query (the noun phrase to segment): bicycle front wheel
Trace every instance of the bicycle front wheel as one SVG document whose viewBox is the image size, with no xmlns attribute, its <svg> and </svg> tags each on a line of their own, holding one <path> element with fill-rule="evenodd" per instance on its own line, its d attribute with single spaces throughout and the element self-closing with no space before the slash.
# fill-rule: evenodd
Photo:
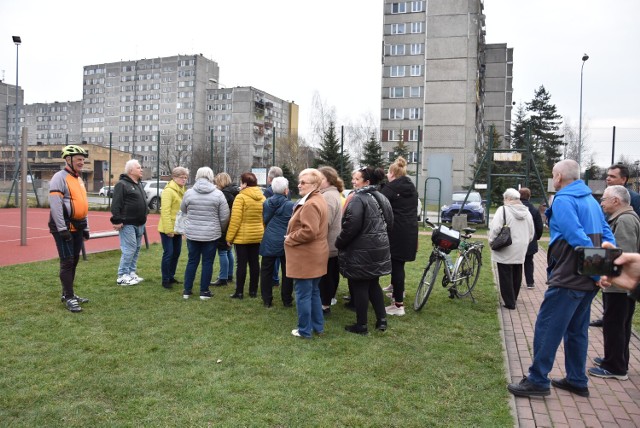
<svg viewBox="0 0 640 428">
<path fill-rule="evenodd" d="M 462 255 L 462 259 L 454 278 L 454 283 L 458 297 L 465 297 L 471 293 L 477 282 L 479 276 L 481 265 L 481 255 L 479 251 L 473 249 L 466 252 Z"/>
<path fill-rule="evenodd" d="M 422 309 L 426 303 L 434 286 L 441 264 L 441 260 L 437 258 L 431 258 L 428 264 L 425 268 L 415 296 L 414 304 L 414 308 L 417 312 Z"/>
</svg>

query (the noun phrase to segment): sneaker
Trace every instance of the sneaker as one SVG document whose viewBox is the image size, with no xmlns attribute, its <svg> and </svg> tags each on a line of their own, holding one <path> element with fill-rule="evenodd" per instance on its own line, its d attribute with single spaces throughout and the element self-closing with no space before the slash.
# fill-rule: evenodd
<svg viewBox="0 0 640 428">
<path fill-rule="evenodd" d="M 137 284 L 137 282 L 133 282 L 131 277 L 129 275 L 125 274 L 126 275 L 119 276 L 117 279 L 117 284 L 123 286 L 129 286 Z"/>
<path fill-rule="evenodd" d="M 387 316 L 388 315 L 404 316 L 405 314 L 405 310 L 403 305 L 399 307 L 394 304 L 391 305 L 385 308 Z"/>
<path fill-rule="evenodd" d="M 593 364 L 598 367 L 600 367 L 601 366 L 603 362 L 603 358 L 599 357 L 594 357 L 592 360 Z"/>
<path fill-rule="evenodd" d="M 354 325 L 349 325 L 345 326 L 345 331 L 361 335 L 368 335 L 368 330 L 367 325 L 352 324 Z"/>
<path fill-rule="evenodd" d="M 81 297 L 74 295 L 73 298 L 74 299 L 78 301 L 78 303 L 88 303 L 90 299 Z M 63 296 L 61 296 L 61 302 L 64 303 L 67 299 Z"/>
<path fill-rule="evenodd" d="M 533 289 L 535 288 L 535 284 L 527 284 L 526 287 L 528 289 Z"/>
<path fill-rule="evenodd" d="M 296 337 L 302 338 L 304 339 L 308 337 L 301 335 L 298 329 L 293 329 L 291 332 L 292 335 Z"/>
<path fill-rule="evenodd" d="M 388 286 L 383 288 L 383 291 L 388 292 L 392 292 L 393 290 L 393 286 L 394 285 L 390 284 Z"/>
<path fill-rule="evenodd" d="M 516 396 L 527 397 L 538 397 L 546 396 L 550 395 L 550 388 L 538 386 L 530 382 L 525 375 L 522 380 L 518 384 L 514 383 L 508 384 L 507 388 L 509 392 Z"/>
<path fill-rule="evenodd" d="M 332 298 L 331 301 L 331 306 L 333 306 L 337 304 L 337 300 L 336 298 Z"/>
<path fill-rule="evenodd" d="M 189 299 L 189 298 L 192 294 L 192 292 L 190 291 L 183 291 L 183 299 Z"/>
<path fill-rule="evenodd" d="M 388 326 L 386 318 L 383 318 L 376 321 L 376 325 L 375 326 L 376 330 L 382 331 L 382 332 L 386 331 Z"/>
<path fill-rule="evenodd" d="M 386 293 L 386 296 L 389 298 L 393 299 L 393 292 L 390 292 Z M 406 292 L 403 292 L 403 298 L 406 297 Z"/>
<path fill-rule="evenodd" d="M 597 319 L 590 322 L 589 326 L 594 327 L 603 327 L 603 320 L 601 319 Z"/>
<path fill-rule="evenodd" d="M 213 295 L 211 292 L 211 291 L 200 292 L 200 299 L 203 300 L 207 300 L 213 297 Z"/>
<path fill-rule="evenodd" d="M 227 284 L 227 280 L 218 278 L 216 281 L 211 283 L 210 285 L 213 286 L 226 286 Z"/>
<path fill-rule="evenodd" d="M 179 281 L 174 278 L 170 279 L 169 283 L 172 284 L 181 284 L 183 283 Z"/>
<path fill-rule="evenodd" d="M 76 313 L 74 312 L 79 312 L 83 311 L 79 304 L 77 299 L 73 298 L 68 298 L 70 299 L 66 299 L 65 304 L 66 308 L 70 311 Z"/>
<path fill-rule="evenodd" d="M 624 374 L 620 375 L 612 373 L 607 370 L 600 367 L 594 367 L 587 370 L 588 374 L 597 377 L 605 379 L 615 379 L 619 380 L 624 381 L 628 380 L 628 375 Z"/>
<path fill-rule="evenodd" d="M 556 388 L 562 389 L 583 397 L 589 397 L 590 393 L 588 387 L 578 387 L 569 383 L 565 378 L 560 379 L 552 379 L 551 384 Z"/>
<path fill-rule="evenodd" d="M 140 283 L 144 281 L 144 278 L 138 276 L 135 272 L 131 272 L 129 275 L 132 280 L 135 281 L 136 284 Z"/>
</svg>

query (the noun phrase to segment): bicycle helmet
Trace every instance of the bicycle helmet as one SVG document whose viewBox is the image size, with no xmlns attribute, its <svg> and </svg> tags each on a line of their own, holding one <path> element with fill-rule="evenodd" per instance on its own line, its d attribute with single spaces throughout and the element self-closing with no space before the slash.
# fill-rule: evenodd
<svg viewBox="0 0 640 428">
<path fill-rule="evenodd" d="M 85 158 L 88 157 L 88 153 L 86 150 L 79 146 L 75 145 L 69 145 L 65 147 L 64 147 L 62 151 L 62 157 L 63 159 L 67 157 L 68 156 L 79 155 L 83 155 Z"/>
</svg>

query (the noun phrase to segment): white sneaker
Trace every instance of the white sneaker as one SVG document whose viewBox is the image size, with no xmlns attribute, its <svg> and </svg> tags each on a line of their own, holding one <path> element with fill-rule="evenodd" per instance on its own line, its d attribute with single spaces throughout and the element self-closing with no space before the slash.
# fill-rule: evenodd
<svg viewBox="0 0 640 428">
<path fill-rule="evenodd" d="M 331 306 L 335 305 L 337 304 L 337 300 L 336 298 L 332 298 L 331 301 Z"/>
<path fill-rule="evenodd" d="M 132 280 L 135 281 L 136 284 L 140 283 L 144 281 L 144 278 L 138 276 L 135 272 L 131 272 L 129 275 Z"/>
<path fill-rule="evenodd" d="M 389 315 L 403 316 L 405 315 L 405 311 L 404 306 L 397 307 L 395 304 L 393 304 L 385 308 L 386 314 Z"/>
<path fill-rule="evenodd" d="M 389 284 L 388 286 L 383 288 L 383 291 L 388 292 L 392 292 L 393 290 L 393 284 Z"/>
<path fill-rule="evenodd" d="M 132 278 L 129 275 L 125 274 L 126 275 L 119 276 L 117 279 L 117 284 L 122 286 L 126 286 L 135 285 L 136 283 L 137 282 L 132 282 Z"/>
<path fill-rule="evenodd" d="M 392 292 L 388 292 L 387 294 L 386 292 L 386 296 L 389 298 L 393 299 L 393 294 Z M 406 292 L 403 293 L 403 298 L 406 297 Z"/>
</svg>

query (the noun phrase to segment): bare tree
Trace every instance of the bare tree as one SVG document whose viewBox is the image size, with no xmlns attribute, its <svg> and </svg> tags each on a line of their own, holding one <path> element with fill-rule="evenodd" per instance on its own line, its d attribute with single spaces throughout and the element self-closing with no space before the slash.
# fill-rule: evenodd
<svg viewBox="0 0 640 428">
<path fill-rule="evenodd" d="M 566 159 L 578 160 L 579 158 L 583 159 L 587 159 L 591 157 L 591 149 L 590 144 L 588 141 L 590 135 L 588 124 L 583 123 L 582 134 L 582 156 L 579 156 L 580 147 L 578 139 L 579 139 L 579 129 L 572 124 L 569 119 L 566 119 L 563 124 L 564 142 L 564 149 L 563 158 Z"/>
<path fill-rule="evenodd" d="M 312 141 L 309 143 L 314 146 L 319 146 L 324 134 L 328 128 L 331 122 L 336 123 L 336 110 L 334 106 L 329 106 L 326 101 L 321 98 L 319 93 L 316 91 L 313 96 L 310 117 L 310 127 L 312 131 Z"/>
<path fill-rule="evenodd" d="M 163 175 L 169 175 L 173 169 L 178 166 L 190 167 L 190 153 L 186 145 L 177 145 L 172 136 L 166 136 L 161 138 L 160 151 L 160 173 Z"/>
<path fill-rule="evenodd" d="M 364 156 L 364 148 L 373 134 L 377 139 L 379 134 L 375 119 L 370 113 L 361 117 L 360 121 L 352 122 L 348 122 L 345 128 L 345 149 L 349 150 L 350 153 L 354 159 L 362 159 Z"/>
</svg>

